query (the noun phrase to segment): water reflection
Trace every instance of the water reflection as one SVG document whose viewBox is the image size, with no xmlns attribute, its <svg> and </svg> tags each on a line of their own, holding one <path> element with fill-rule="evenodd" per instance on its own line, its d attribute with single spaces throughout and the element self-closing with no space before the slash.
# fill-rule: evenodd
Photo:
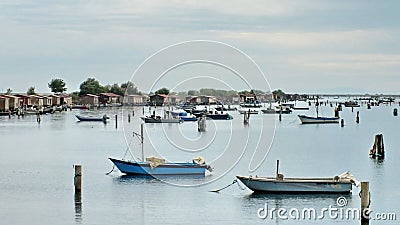
<svg viewBox="0 0 400 225">
<path fill-rule="evenodd" d="M 81 192 L 76 192 L 74 196 L 75 208 L 75 220 L 77 224 L 81 224 L 83 219 L 82 216 L 82 199 Z"/>
</svg>

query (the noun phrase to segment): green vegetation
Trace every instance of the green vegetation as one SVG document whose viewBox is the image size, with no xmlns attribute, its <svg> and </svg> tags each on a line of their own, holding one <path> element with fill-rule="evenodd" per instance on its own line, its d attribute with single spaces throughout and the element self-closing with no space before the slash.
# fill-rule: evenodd
<svg viewBox="0 0 400 225">
<path fill-rule="evenodd" d="M 124 94 L 124 92 L 122 88 L 116 83 L 114 84 L 110 87 L 109 92 L 123 96 Z"/>
<path fill-rule="evenodd" d="M 136 94 L 141 95 L 141 93 L 138 89 L 132 82 L 128 81 L 129 82 L 123 83 L 121 84 L 121 88 L 126 95 L 134 95 Z"/>
<path fill-rule="evenodd" d="M 80 86 L 80 90 L 79 95 L 81 96 L 87 94 L 91 94 L 98 95 L 101 93 L 107 92 L 108 90 L 107 88 L 99 84 L 101 83 L 94 78 L 88 78 L 87 80 L 83 82 Z"/>
<path fill-rule="evenodd" d="M 11 95 L 12 91 L 12 90 L 13 89 L 9 88 L 7 89 L 5 94 L 7 95 Z"/>
<path fill-rule="evenodd" d="M 48 83 L 48 87 L 50 88 L 52 92 L 56 94 L 57 93 L 62 93 L 66 91 L 68 89 L 64 86 L 66 86 L 66 84 L 62 79 L 56 78 L 57 79 L 52 79 L 50 83 Z"/>
<path fill-rule="evenodd" d="M 161 94 L 168 95 L 170 93 L 169 89 L 165 88 L 162 88 L 158 90 L 154 93 L 157 95 L 157 94 Z"/>
<path fill-rule="evenodd" d="M 29 95 L 36 95 L 35 88 L 36 87 L 32 86 L 28 88 L 27 93 Z"/>
<path fill-rule="evenodd" d="M 277 100 L 280 99 L 278 100 L 282 100 L 286 99 L 286 94 L 280 89 L 276 90 L 271 93 L 273 94 L 275 99 Z"/>
</svg>

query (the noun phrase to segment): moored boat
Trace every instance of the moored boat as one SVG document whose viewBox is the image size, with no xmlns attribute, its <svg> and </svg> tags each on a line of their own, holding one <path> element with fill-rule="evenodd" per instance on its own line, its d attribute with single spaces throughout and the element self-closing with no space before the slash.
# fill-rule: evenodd
<svg viewBox="0 0 400 225">
<path fill-rule="evenodd" d="M 183 122 L 183 120 L 179 118 L 163 118 L 159 116 L 148 116 L 140 118 L 146 123 L 179 123 Z"/>
<path fill-rule="evenodd" d="M 198 175 L 205 176 L 206 170 L 211 171 L 213 170 L 212 167 L 205 162 L 204 158 L 200 157 L 196 157 L 190 162 L 168 162 L 164 159 L 151 156 L 146 158 L 146 160 L 138 161 L 134 160 L 128 161 L 130 160 L 121 159 L 109 158 L 118 169 L 121 172 L 128 175 Z M 143 129 L 143 123 L 141 126 L 141 134 L 134 132 L 132 134 L 140 139 L 142 160 L 144 158 L 143 137 L 144 130 Z M 129 151 L 131 156 L 134 158 L 132 153 L 128 147 L 127 151 Z M 127 152 L 124 154 L 127 155 Z"/>
<path fill-rule="evenodd" d="M 360 106 L 357 102 L 353 101 L 348 101 L 344 103 L 345 107 L 360 107 Z"/>
<path fill-rule="evenodd" d="M 315 117 L 303 115 L 298 115 L 299 118 L 302 124 L 322 123 L 339 123 L 340 119 L 340 117 L 318 117 L 320 116 Z"/>
<path fill-rule="evenodd" d="M 322 193 L 330 193 L 334 194 L 343 193 L 350 193 L 352 189 L 352 185 L 355 183 L 351 179 L 345 178 L 341 178 L 340 176 L 336 176 L 332 178 L 286 178 L 278 179 L 271 177 L 264 177 L 242 176 L 236 176 L 238 180 L 239 180 L 251 190 L 255 193 L 294 193 L 299 194 Z"/>
<path fill-rule="evenodd" d="M 299 194 L 305 194 L 322 193 L 327 194 L 350 193 L 352 189 L 352 184 L 359 186 L 360 182 L 357 181 L 351 173 L 347 172 L 331 178 L 285 178 L 283 174 L 279 174 L 279 159 L 277 162 L 276 177 L 241 176 L 239 175 L 235 177 L 242 182 L 247 187 L 255 193 L 281 193 L 286 194 L 290 193 Z"/>
<path fill-rule="evenodd" d="M 108 119 L 110 118 L 105 115 L 102 117 L 93 117 L 85 116 L 75 115 L 79 121 L 98 121 L 103 122 L 105 123 L 107 119 Z"/>
<path fill-rule="evenodd" d="M 148 160 L 145 162 L 141 162 L 121 160 L 116 159 L 112 158 L 109 158 L 120 171 L 125 174 L 130 175 L 202 175 L 204 176 L 207 169 L 210 170 L 210 166 L 204 163 L 200 164 L 193 162 L 165 162 L 165 160 L 156 158 L 158 160 Z"/>
</svg>

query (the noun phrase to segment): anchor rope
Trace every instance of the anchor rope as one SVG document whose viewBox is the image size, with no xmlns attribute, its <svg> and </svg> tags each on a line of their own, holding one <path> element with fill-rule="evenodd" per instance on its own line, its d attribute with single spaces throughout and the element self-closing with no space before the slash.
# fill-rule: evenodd
<svg viewBox="0 0 400 225">
<path fill-rule="evenodd" d="M 234 179 L 231 184 L 228 185 L 222 188 L 215 190 L 209 192 L 214 192 L 218 193 L 223 190 L 235 184 L 236 182 L 237 184 L 237 179 Z"/>
<path fill-rule="evenodd" d="M 131 138 L 124 155 L 122 158 L 123 161 L 129 151 L 132 158 L 133 159 L 134 159 L 134 155 L 133 157 L 131 150 L 130 152 L 129 147 L 130 146 L 133 140 L 133 138 Z M 105 175 L 109 175 L 110 174 L 114 171 L 115 167 L 115 164 L 113 164 L 113 166 L 111 170 L 109 172 L 105 173 Z M 136 133 L 134 131 L 134 136 L 136 136 L 138 138 Z"/>
</svg>

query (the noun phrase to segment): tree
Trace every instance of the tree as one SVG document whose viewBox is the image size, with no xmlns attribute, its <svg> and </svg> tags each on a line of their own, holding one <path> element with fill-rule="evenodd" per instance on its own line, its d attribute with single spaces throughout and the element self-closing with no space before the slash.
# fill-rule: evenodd
<svg viewBox="0 0 400 225">
<path fill-rule="evenodd" d="M 126 95 L 140 94 L 142 93 L 138 91 L 138 89 L 132 82 L 128 81 L 126 83 L 122 83 L 121 86 L 121 88 Z"/>
<path fill-rule="evenodd" d="M 168 95 L 170 91 L 168 91 L 170 90 L 166 88 L 162 88 L 158 90 L 154 93 L 157 95 L 158 94 L 163 94 Z"/>
<path fill-rule="evenodd" d="M 198 91 L 194 90 L 190 90 L 186 93 L 190 96 L 194 96 L 198 95 Z"/>
<path fill-rule="evenodd" d="M 116 94 L 123 96 L 124 94 L 124 92 L 122 88 L 116 83 L 114 84 L 110 87 L 110 92 Z"/>
<path fill-rule="evenodd" d="M 66 86 L 66 84 L 62 79 L 56 78 L 58 79 L 52 79 L 50 83 L 48 83 L 48 87 L 50 88 L 53 93 L 62 93 L 66 91 L 68 89 L 64 86 Z"/>
<path fill-rule="evenodd" d="M 277 100 L 284 100 L 286 98 L 286 94 L 280 89 L 273 91 L 272 93 L 276 101 Z"/>
<path fill-rule="evenodd" d="M 10 88 L 8 88 L 5 94 L 7 95 L 11 95 L 12 91 L 12 89 Z"/>
<path fill-rule="evenodd" d="M 36 94 L 35 89 L 35 88 L 36 87 L 32 86 L 28 88 L 27 93 L 29 95 L 35 95 Z"/>
<path fill-rule="evenodd" d="M 86 94 L 90 94 L 99 95 L 100 93 L 107 92 L 107 88 L 102 86 L 96 79 L 92 78 L 88 78 L 87 80 L 83 82 L 80 86 L 80 91 L 79 95 L 81 96 Z"/>
</svg>

